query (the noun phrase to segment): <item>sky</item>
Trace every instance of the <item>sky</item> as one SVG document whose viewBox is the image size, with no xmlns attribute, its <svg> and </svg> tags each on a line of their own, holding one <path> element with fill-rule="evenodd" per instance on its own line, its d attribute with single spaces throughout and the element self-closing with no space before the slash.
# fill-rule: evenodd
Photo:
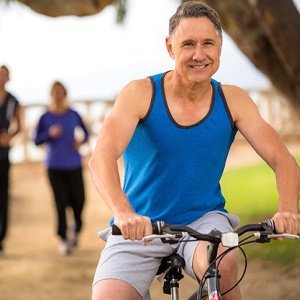
<svg viewBox="0 0 300 300">
<path fill-rule="evenodd" d="M 20 4 L 12 4 L 7 7 L 0 6 L 0 65 L 7 65 L 11 73 L 11 80 L 6 87 L 19 99 L 22 104 L 37 103 L 47 103 L 49 99 L 49 90 L 53 80 L 60 80 L 66 85 L 70 100 L 99 99 L 113 99 L 124 85 L 131 80 L 166 71 L 173 68 L 174 64 L 172 59 L 168 55 L 165 45 L 165 38 L 168 33 L 168 22 L 170 17 L 175 11 L 179 4 L 178 0 L 129 0 L 128 12 L 124 25 L 119 25 L 115 23 L 116 12 L 113 6 L 107 7 L 97 15 L 85 17 L 78 17 L 70 16 L 53 18 L 38 14 Z M 256 89 L 268 87 L 269 83 L 265 76 L 260 73 L 238 49 L 225 33 L 221 58 L 221 67 L 214 77 L 223 83 L 235 84 L 247 89 Z"/>
</svg>

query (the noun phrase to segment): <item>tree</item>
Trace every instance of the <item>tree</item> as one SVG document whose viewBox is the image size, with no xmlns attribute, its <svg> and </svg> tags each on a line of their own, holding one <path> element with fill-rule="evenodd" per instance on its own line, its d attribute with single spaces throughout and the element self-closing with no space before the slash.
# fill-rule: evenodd
<svg viewBox="0 0 300 300">
<path fill-rule="evenodd" d="M 90 1 L 84 0 L 50 0 L 52 1 L 46 0 L 15 0 L 21 3 L 29 7 L 34 11 L 40 14 L 46 15 L 52 17 L 56 17 L 69 15 L 73 15 L 81 17 L 86 16 L 92 15 L 98 13 L 102 10 L 107 6 L 113 4 L 116 0 L 88 0 Z M 6 2 L 13 2 L 14 0 L 3 0 Z"/>
<path fill-rule="evenodd" d="M 300 16 L 292 0 L 287 0 L 283 1 L 279 0 L 226 0 L 222 1 L 214 0 L 205 0 L 205 2 L 212 6 L 219 12 L 221 19 L 223 28 L 237 45 L 240 49 L 260 71 L 266 75 L 272 83 L 274 87 L 282 93 L 300 113 L 300 56 L 299 52 L 300 40 Z"/>
</svg>

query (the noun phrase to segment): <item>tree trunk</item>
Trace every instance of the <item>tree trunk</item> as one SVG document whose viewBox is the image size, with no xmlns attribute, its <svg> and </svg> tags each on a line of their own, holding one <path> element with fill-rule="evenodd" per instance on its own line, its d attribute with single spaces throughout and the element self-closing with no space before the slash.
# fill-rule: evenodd
<svg viewBox="0 0 300 300">
<path fill-rule="evenodd" d="M 253 64 L 269 78 L 272 83 L 289 101 L 300 113 L 300 57 L 299 53 L 300 39 L 300 16 L 296 8 L 291 0 L 227 0 L 223 1 L 215 0 L 204 0 L 219 12 L 221 19 L 223 28 L 246 56 L 250 59 Z"/>
</svg>

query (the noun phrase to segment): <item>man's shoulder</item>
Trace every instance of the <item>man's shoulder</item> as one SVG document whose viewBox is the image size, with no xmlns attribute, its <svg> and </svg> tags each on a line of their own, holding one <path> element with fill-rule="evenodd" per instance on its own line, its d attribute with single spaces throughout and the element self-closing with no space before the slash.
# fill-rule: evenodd
<svg viewBox="0 0 300 300">
<path fill-rule="evenodd" d="M 149 77 L 147 77 L 145 78 L 132 80 L 122 89 L 128 92 L 132 92 L 136 94 L 137 92 L 142 93 L 150 90 L 151 88 L 151 81 Z"/>
<path fill-rule="evenodd" d="M 164 77 L 168 72 L 170 71 L 167 72 L 159 73 L 148 76 L 150 78 L 154 80 L 161 80 L 163 76 Z"/>
<path fill-rule="evenodd" d="M 221 84 L 220 82 L 220 86 L 223 92 L 227 99 L 228 98 L 235 99 L 240 99 L 238 98 L 245 97 L 247 94 L 248 96 L 247 92 L 238 86 L 229 84 Z"/>
<path fill-rule="evenodd" d="M 219 83 L 223 90 L 230 92 L 246 92 L 243 89 L 238 86 L 230 84 L 227 84 Z"/>
<path fill-rule="evenodd" d="M 167 72 L 162 72 L 164 73 L 159 73 L 150 75 L 144 78 L 137 79 L 130 81 L 127 85 L 127 86 L 141 88 L 148 88 L 152 86 L 151 82 L 155 81 L 159 81 L 164 77 Z"/>
</svg>

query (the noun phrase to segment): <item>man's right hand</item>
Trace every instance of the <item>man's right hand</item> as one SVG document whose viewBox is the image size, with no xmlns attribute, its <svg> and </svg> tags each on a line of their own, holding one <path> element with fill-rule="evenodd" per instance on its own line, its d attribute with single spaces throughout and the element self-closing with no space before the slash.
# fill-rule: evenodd
<svg viewBox="0 0 300 300">
<path fill-rule="evenodd" d="M 133 212 L 123 213 L 118 216 L 114 216 L 114 224 L 119 227 L 122 233 L 123 239 L 137 240 L 141 240 L 145 235 L 149 235 L 152 234 L 152 226 L 150 218 L 143 216 L 137 214 Z"/>
</svg>

